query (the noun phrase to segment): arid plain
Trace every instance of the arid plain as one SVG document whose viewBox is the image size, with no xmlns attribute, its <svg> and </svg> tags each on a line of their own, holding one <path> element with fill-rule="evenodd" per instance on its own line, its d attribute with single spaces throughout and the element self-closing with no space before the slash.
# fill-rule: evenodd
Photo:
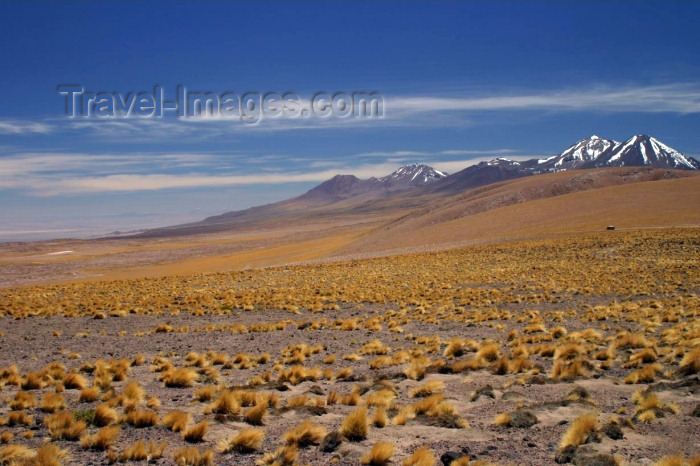
<svg viewBox="0 0 700 466">
<path fill-rule="evenodd" d="M 699 342 L 700 278 L 700 178 L 692 173 L 638 168 L 555 173 L 498 183 L 451 196 L 404 196 L 367 204 L 355 200 L 328 207 L 290 206 L 276 217 L 229 231 L 203 234 L 5 244 L 0 251 L 0 348 L 0 464 L 101 464 L 147 460 L 159 464 L 546 464 L 698 464 L 700 448 Z"/>
</svg>

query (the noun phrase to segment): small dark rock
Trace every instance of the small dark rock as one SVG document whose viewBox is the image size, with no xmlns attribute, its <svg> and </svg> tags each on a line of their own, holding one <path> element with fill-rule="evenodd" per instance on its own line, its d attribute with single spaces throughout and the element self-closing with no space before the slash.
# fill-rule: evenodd
<svg viewBox="0 0 700 466">
<path fill-rule="evenodd" d="M 578 385 L 575 385 L 573 389 L 569 392 L 568 397 L 572 399 L 587 399 L 591 398 L 589 393 L 585 388 Z"/>
<path fill-rule="evenodd" d="M 602 439 L 601 435 L 597 432 L 596 431 L 593 431 L 589 432 L 585 441 L 586 444 L 593 443 L 600 443 Z"/>
<path fill-rule="evenodd" d="M 538 421 L 535 415 L 532 411 L 524 409 L 518 409 L 511 413 L 512 426 L 518 428 L 528 428 L 537 423 Z"/>
<path fill-rule="evenodd" d="M 700 403 L 698 403 L 693 410 L 691 415 L 694 417 L 700 417 Z"/>
<path fill-rule="evenodd" d="M 482 387 L 476 390 L 470 401 L 474 401 L 478 400 L 478 398 L 482 396 L 486 396 L 491 398 L 495 398 L 495 396 L 493 391 L 493 387 L 489 384 L 487 385 Z"/>
<path fill-rule="evenodd" d="M 301 324 L 297 327 L 299 330 L 303 330 L 310 327 L 313 324 L 310 322 L 306 322 L 302 324 Z"/>
<path fill-rule="evenodd" d="M 327 453 L 333 452 L 343 443 L 343 438 L 342 434 L 338 431 L 332 431 L 326 435 L 319 446 L 319 451 Z"/>
<path fill-rule="evenodd" d="M 571 463 L 575 456 L 577 447 L 573 445 L 570 445 L 566 447 L 557 451 L 555 458 L 556 463 L 560 464 Z"/>
<path fill-rule="evenodd" d="M 601 430 L 606 436 L 614 440 L 618 440 L 624 437 L 623 431 L 617 423 L 612 422 L 605 425 Z"/>
<path fill-rule="evenodd" d="M 577 466 L 617 466 L 617 462 L 613 456 L 609 454 L 596 454 L 596 455 L 581 457 L 577 457 L 573 463 Z"/>
<path fill-rule="evenodd" d="M 444 466 L 448 466 L 454 461 L 463 456 L 463 455 L 457 452 L 452 451 L 448 451 L 441 455 L 440 460 Z"/>
<path fill-rule="evenodd" d="M 325 395 L 325 393 L 323 389 L 318 385 L 314 385 L 309 388 L 308 392 L 312 393 L 316 395 Z"/>
<path fill-rule="evenodd" d="M 533 448 L 537 447 L 537 444 L 533 442 L 528 442 L 527 445 L 529 448 Z"/>
</svg>

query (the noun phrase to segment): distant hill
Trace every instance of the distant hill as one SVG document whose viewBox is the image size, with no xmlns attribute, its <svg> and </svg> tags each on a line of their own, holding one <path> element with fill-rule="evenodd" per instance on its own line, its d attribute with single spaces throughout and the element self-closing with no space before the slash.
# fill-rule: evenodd
<svg viewBox="0 0 700 466">
<path fill-rule="evenodd" d="M 647 135 L 635 135 L 623 143 L 593 135 L 574 144 L 555 156 L 518 161 L 502 157 L 476 164 L 450 175 L 423 164 L 405 165 L 385 177 L 361 179 L 353 175 L 337 175 L 297 197 L 275 203 L 222 214 L 189 224 L 153 229 L 131 236 L 138 237 L 179 236 L 260 227 L 283 226 L 295 222 L 307 222 L 322 218 L 378 214 L 389 215 L 428 205 L 435 201 L 496 183 L 543 174 L 594 168 L 639 167 L 693 171 L 700 170 L 700 162 Z"/>
</svg>

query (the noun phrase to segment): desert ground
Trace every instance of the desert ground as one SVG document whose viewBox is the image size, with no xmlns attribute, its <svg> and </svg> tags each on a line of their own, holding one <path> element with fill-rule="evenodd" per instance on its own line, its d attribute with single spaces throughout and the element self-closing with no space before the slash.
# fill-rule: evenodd
<svg viewBox="0 0 700 466">
<path fill-rule="evenodd" d="M 654 227 L 553 233 L 539 238 L 495 240 L 455 247 L 373 257 L 353 256 L 323 260 L 313 253 L 293 258 L 307 263 L 215 272 L 182 268 L 171 274 L 124 278 L 86 275 L 76 280 L 51 272 L 45 283 L 17 280 L 0 289 L 0 464 L 101 464 L 144 461 L 160 464 L 530 464 L 699 464 L 700 448 L 699 340 L 700 336 L 700 229 Z M 365 230 L 333 231 L 338 240 L 327 247 L 339 254 L 348 236 L 371 239 Z M 66 250 L 65 245 L 54 244 L 23 252 L 26 256 Z M 52 261 L 76 264 L 59 253 Z"/>
</svg>

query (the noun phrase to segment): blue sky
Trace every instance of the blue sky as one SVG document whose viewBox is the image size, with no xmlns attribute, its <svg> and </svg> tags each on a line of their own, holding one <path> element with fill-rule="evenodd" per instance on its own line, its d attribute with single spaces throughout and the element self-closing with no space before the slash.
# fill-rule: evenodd
<svg viewBox="0 0 700 466">
<path fill-rule="evenodd" d="M 404 163 L 424 162 L 452 173 L 482 159 L 502 155 L 515 158 L 553 155 L 590 134 L 622 140 L 639 133 L 650 134 L 689 156 L 700 156 L 700 33 L 697 28 L 700 2 L 366 2 L 232 2 L 75 2 L 5 2 L 0 3 L 1 74 L 0 79 L 0 240 L 75 236 L 177 223 L 291 197 L 340 172 L 366 177 L 386 175 Z M 183 84 L 190 92 L 235 93 L 296 93 L 304 104 L 315 92 L 379 92 L 384 100 L 384 118 L 264 118 L 254 126 L 226 118 L 177 118 L 173 111 L 162 118 L 65 117 L 66 97 L 56 91 L 60 84 L 78 84 L 87 91 L 116 93 L 122 97 L 161 86 L 169 100 Z"/>
</svg>

